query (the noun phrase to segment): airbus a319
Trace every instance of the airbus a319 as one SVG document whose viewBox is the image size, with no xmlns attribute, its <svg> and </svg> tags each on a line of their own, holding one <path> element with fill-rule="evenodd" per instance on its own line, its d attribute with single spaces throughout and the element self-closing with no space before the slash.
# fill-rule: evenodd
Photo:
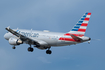
<svg viewBox="0 0 105 70">
<path fill-rule="evenodd" d="M 91 13 L 88 13 L 88 12 L 84 14 L 76 24 L 70 31 L 66 33 L 53 32 L 47 31 L 49 30 L 39 31 L 34 30 L 30 29 L 32 30 L 20 29 L 11 29 L 10 27 L 4 28 L 9 32 L 5 34 L 4 37 L 7 41 L 8 40 L 10 45 L 13 45 L 13 47 L 11 48 L 16 49 L 15 45 L 16 46 L 24 43 L 26 44 L 29 44 L 30 46 L 28 49 L 29 52 L 33 52 L 34 48 L 33 50 L 32 45 L 37 48 L 40 49 L 47 49 L 46 52 L 46 54 L 50 54 L 53 52 L 49 49 L 52 47 L 64 46 L 76 44 L 81 43 L 88 41 L 92 40 L 91 39 L 90 37 L 84 36 L 84 35 L 86 31 L 87 26 L 91 15 Z"/>
</svg>

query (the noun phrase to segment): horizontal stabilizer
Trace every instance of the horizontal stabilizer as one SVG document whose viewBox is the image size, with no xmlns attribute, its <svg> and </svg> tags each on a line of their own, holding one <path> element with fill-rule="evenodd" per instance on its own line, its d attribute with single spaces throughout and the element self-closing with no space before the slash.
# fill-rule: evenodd
<svg viewBox="0 0 105 70">
<path fill-rule="evenodd" d="M 82 39 L 72 34 L 70 34 L 73 39 L 78 42 L 81 42 L 82 40 Z"/>
</svg>

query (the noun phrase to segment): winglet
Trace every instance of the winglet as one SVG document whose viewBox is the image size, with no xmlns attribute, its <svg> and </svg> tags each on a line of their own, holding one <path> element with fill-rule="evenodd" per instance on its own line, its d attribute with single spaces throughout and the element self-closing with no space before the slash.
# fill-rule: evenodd
<svg viewBox="0 0 105 70">
<path fill-rule="evenodd" d="M 6 29 L 6 30 L 10 28 L 10 27 L 9 25 Z"/>
</svg>

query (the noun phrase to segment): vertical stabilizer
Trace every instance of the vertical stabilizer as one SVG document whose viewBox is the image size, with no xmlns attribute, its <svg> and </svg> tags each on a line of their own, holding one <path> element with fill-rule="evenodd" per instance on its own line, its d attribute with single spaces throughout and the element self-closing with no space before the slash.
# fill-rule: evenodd
<svg viewBox="0 0 105 70">
<path fill-rule="evenodd" d="M 91 13 L 87 13 L 89 12 L 85 13 L 77 23 L 72 29 L 71 31 L 67 33 L 68 35 L 68 33 L 71 34 L 79 35 L 84 36 L 84 35 L 86 31 L 87 26 L 91 15 Z"/>
</svg>

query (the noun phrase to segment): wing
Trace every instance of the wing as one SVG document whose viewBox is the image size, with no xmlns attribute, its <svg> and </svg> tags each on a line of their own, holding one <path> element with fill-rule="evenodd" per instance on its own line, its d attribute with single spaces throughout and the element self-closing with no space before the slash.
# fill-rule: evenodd
<svg viewBox="0 0 105 70">
<path fill-rule="evenodd" d="M 37 43 L 37 45 L 40 44 L 36 41 L 32 39 L 21 34 L 15 31 L 8 27 L 6 28 L 5 29 L 14 35 L 18 37 L 24 42 L 30 44 L 36 45 Z"/>
</svg>

